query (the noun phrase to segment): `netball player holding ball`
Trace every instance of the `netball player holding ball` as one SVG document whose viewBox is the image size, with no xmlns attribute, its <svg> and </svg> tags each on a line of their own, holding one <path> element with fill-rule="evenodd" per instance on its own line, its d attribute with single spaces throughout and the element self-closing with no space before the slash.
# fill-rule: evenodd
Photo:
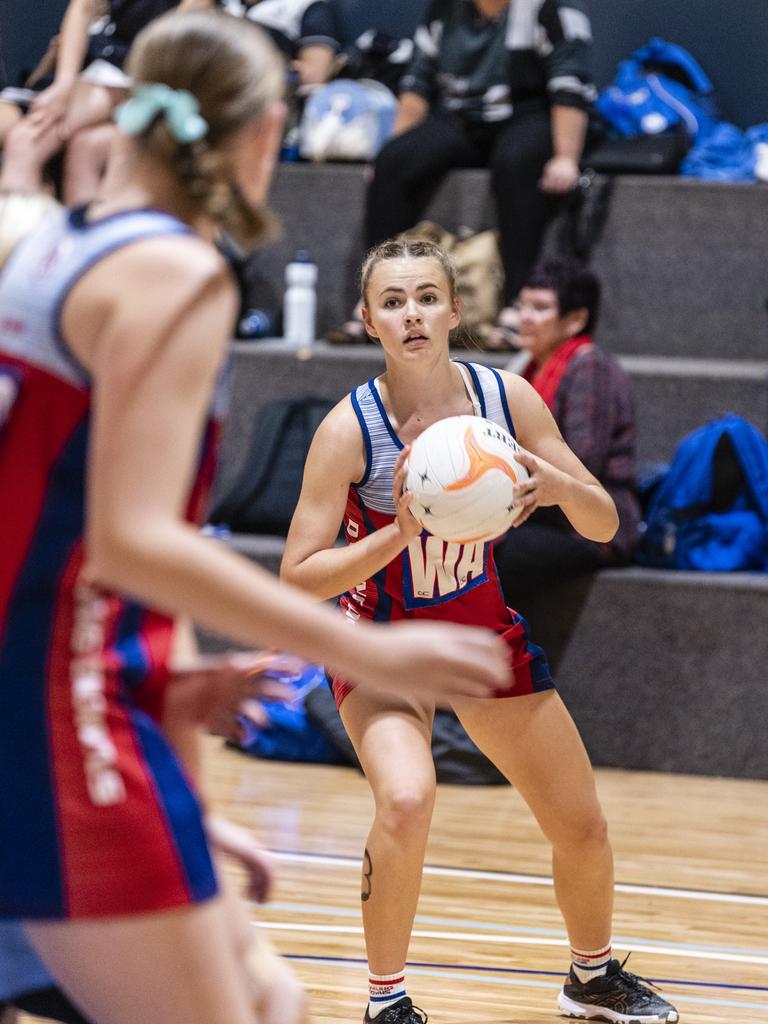
<svg viewBox="0 0 768 1024">
<path fill-rule="evenodd" d="M 571 967 L 558 1001 L 562 1011 L 573 1016 L 649 1024 L 678 1021 L 677 1011 L 611 958 L 612 855 L 588 757 L 576 729 L 554 687 L 543 652 L 531 642 L 525 622 L 503 602 L 488 542 L 446 543 L 425 534 L 412 513 L 412 495 L 404 489 L 410 444 L 429 426 L 446 417 L 480 415 L 514 435 L 522 448 L 514 457 L 529 473 L 515 488 L 519 525 L 539 506 L 559 505 L 580 534 L 595 541 L 609 541 L 618 526 L 613 500 L 565 444 L 548 409 L 525 379 L 478 365 L 456 363 L 449 358 L 449 333 L 461 320 L 452 265 L 440 249 L 424 241 L 390 241 L 370 252 L 361 273 L 363 312 L 367 332 L 382 343 L 386 372 L 356 389 L 330 412 L 316 433 L 306 465 L 302 492 L 287 540 L 281 577 L 323 599 L 337 597 L 348 622 L 429 619 L 488 626 L 501 636 L 508 651 L 509 681 L 491 698 L 456 698 L 452 706 L 472 739 L 520 792 L 552 845 L 555 890 L 571 943 Z M 362 907 L 370 976 L 365 1022 L 378 1018 L 381 1024 L 420 1024 L 425 1017 L 406 994 L 405 967 L 436 787 L 430 742 L 434 703 L 429 695 L 389 696 L 363 691 L 338 673 L 331 680 L 337 704 L 373 791 L 376 812 L 364 856 Z M 342 522 L 348 545 L 333 546 Z"/>
</svg>

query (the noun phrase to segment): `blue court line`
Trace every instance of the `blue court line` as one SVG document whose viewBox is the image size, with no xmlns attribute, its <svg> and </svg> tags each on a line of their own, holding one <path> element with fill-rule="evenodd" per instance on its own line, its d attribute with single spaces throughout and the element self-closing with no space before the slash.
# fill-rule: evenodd
<svg viewBox="0 0 768 1024">
<path fill-rule="evenodd" d="M 478 967 L 470 965 L 454 965 L 422 964 L 418 962 L 407 962 L 406 966 L 412 974 L 427 976 L 444 977 L 448 971 L 455 980 L 479 981 L 484 979 L 482 973 L 455 973 L 461 971 L 536 974 L 553 974 L 557 972 L 529 971 L 521 971 L 513 969 Z M 364 970 L 367 966 L 367 962 L 361 958 L 328 957 L 298 954 L 287 954 L 284 958 L 296 962 L 359 967 Z M 696 1003 L 701 1005 L 760 1010 L 768 1010 L 768 1003 L 749 1003 L 740 1001 L 722 1000 L 675 994 L 675 1000 Z M 562 981 L 550 982 L 495 976 L 492 980 L 496 983 L 524 987 L 534 987 L 550 989 L 561 989 Z M 668 981 L 669 984 L 685 985 L 690 983 L 683 981 Z M 558 977 L 563 977 L 561 972 Z"/>
<path fill-rule="evenodd" d="M 485 922 L 476 922 L 464 919 L 448 919 L 417 915 L 414 923 L 487 931 L 510 934 L 528 934 L 538 936 L 554 937 L 562 939 L 564 946 L 569 945 L 566 933 L 560 930 L 507 925 Z M 270 909 L 313 915 L 329 915 L 359 919 L 361 911 L 353 909 L 313 905 L 269 902 Z M 703 951 L 735 954 L 768 956 L 768 951 L 751 948 L 745 948 L 673 942 L 664 940 L 663 945 L 683 951 Z M 639 947 L 652 944 L 658 945 L 660 940 L 614 935 L 613 942 L 617 944 L 631 944 Z"/>
<path fill-rule="evenodd" d="M 549 978 L 562 978 L 565 971 L 543 971 L 517 967 L 485 967 L 474 964 L 432 964 L 427 961 L 409 961 L 406 967 L 438 968 L 444 971 L 453 971 L 455 967 L 462 971 L 478 971 L 483 974 L 534 974 Z M 690 988 L 731 988 L 741 991 L 768 992 L 768 985 L 737 985 L 727 981 L 684 981 L 680 978 L 648 978 L 647 981 L 667 985 L 684 985 Z M 366 958 L 359 956 L 320 956 L 309 953 L 287 953 L 289 959 L 299 957 L 312 961 L 337 962 L 344 964 L 367 964 Z"/>
<path fill-rule="evenodd" d="M 328 854 L 311 851 L 291 850 L 268 848 L 266 851 L 279 855 L 304 857 L 310 859 L 321 859 L 326 860 L 330 857 L 340 862 L 349 863 L 361 863 L 361 857 L 339 854 Z M 520 873 L 493 868 L 461 868 L 454 865 L 424 864 L 425 868 L 448 872 L 453 871 L 468 872 L 481 877 L 485 874 L 514 876 Z M 688 890 L 681 886 L 662 885 L 655 883 L 638 883 L 626 882 L 616 879 L 614 884 L 629 889 L 645 890 L 650 888 L 671 893 Z M 747 893 L 736 891 L 700 889 L 701 894 L 713 896 L 736 897 L 765 901 L 768 897 L 767 893 Z M 527 873 L 527 877 L 543 880 L 553 881 L 550 875 Z"/>
</svg>

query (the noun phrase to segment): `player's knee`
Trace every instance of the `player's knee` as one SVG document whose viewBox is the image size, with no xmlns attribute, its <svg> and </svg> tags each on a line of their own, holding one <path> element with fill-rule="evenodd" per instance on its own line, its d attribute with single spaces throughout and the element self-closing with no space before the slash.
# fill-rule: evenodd
<svg viewBox="0 0 768 1024">
<path fill-rule="evenodd" d="M 401 833 L 412 829 L 429 828 L 434 801 L 434 786 L 426 784 L 401 786 L 378 797 L 376 802 L 377 818 L 391 831 Z"/>
<path fill-rule="evenodd" d="M 100 157 L 104 148 L 103 141 L 103 135 L 98 129 L 86 128 L 75 132 L 68 142 L 66 155 L 68 163 L 74 163 L 78 164 L 91 161 L 96 157 Z"/>
<path fill-rule="evenodd" d="M 554 827 L 547 829 L 547 835 L 555 851 L 571 854 L 579 852 L 588 855 L 589 851 L 603 848 L 608 841 L 608 826 L 600 807 L 572 813 L 560 819 Z"/>
<path fill-rule="evenodd" d="M 554 845 L 568 850 L 585 850 L 603 847 L 608 841 L 608 829 L 606 820 L 599 808 L 585 813 L 574 815 L 568 820 L 561 823 L 553 840 Z"/>
</svg>

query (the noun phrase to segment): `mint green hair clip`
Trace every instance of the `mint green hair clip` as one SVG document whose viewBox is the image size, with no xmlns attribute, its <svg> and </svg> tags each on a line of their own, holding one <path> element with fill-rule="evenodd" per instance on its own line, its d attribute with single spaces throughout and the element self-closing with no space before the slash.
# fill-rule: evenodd
<svg viewBox="0 0 768 1024">
<path fill-rule="evenodd" d="M 158 115 L 163 115 L 174 137 L 181 143 L 190 143 L 202 139 L 208 132 L 208 123 L 199 113 L 199 102 L 189 91 L 183 89 L 175 90 L 162 83 L 144 83 L 136 88 L 133 96 L 116 110 L 115 119 L 118 126 L 125 134 L 138 135 L 147 129 Z"/>
</svg>

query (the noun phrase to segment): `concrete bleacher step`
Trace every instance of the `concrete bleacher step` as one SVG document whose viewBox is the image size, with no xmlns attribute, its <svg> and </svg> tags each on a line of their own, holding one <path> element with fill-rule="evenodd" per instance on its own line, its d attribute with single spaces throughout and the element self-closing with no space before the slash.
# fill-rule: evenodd
<svg viewBox="0 0 768 1024">
<path fill-rule="evenodd" d="M 768 778 L 768 681 L 765 668 L 768 655 L 768 574 L 722 574 L 650 570 L 637 567 L 604 571 L 585 579 L 571 581 L 536 599 L 527 611 L 535 639 L 556 655 L 555 673 L 561 695 L 573 713 L 594 763 L 618 767 L 754 778 Z"/>
<path fill-rule="evenodd" d="M 768 363 L 669 359 L 637 356 L 621 358 L 635 384 L 638 420 L 638 454 L 640 461 L 667 461 L 683 436 L 707 421 L 729 411 L 742 416 L 764 431 L 768 425 Z M 244 460 L 258 410 L 268 401 L 311 395 L 336 400 L 367 379 L 383 371 L 383 358 L 379 348 L 372 345 L 335 347 L 319 342 L 312 350 L 310 358 L 301 358 L 279 341 L 239 343 L 234 346 L 235 389 L 232 410 L 225 430 L 221 469 L 215 486 L 218 497 L 232 484 Z M 455 356 L 502 367 L 509 357 L 460 349 Z"/>
<path fill-rule="evenodd" d="M 673 572 L 630 567 L 573 579 L 540 594 L 523 611 L 531 624 L 533 638 L 548 652 L 560 693 L 571 710 L 595 765 L 737 777 L 768 778 L 768 629 L 768 575 Z M 271 572 L 277 572 L 285 541 L 273 536 L 233 536 L 228 543 Z M 221 645 L 208 636 L 202 641 L 207 649 Z"/>
<path fill-rule="evenodd" d="M 618 178 L 604 234 L 594 253 L 594 263 L 605 284 L 599 340 L 613 351 L 628 354 L 728 360 L 768 360 L 768 276 L 765 272 L 765 209 L 768 185 L 732 185 L 661 176 L 624 176 Z M 284 268 L 299 247 L 310 251 L 319 267 L 319 334 L 346 319 L 357 298 L 356 276 L 363 251 L 362 227 L 366 166 L 354 164 L 282 164 L 270 199 L 283 224 L 283 237 L 264 250 L 257 261 L 277 300 L 282 295 Z M 451 231 L 464 226 L 477 230 L 494 225 L 487 172 L 480 170 L 455 171 L 446 178 L 426 214 Z"/>
<path fill-rule="evenodd" d="M 638 440 L 638 458 L 642 461 L 670 460 L 679 441 L 687 434 L 707 422 L 726 413 L 734 413 L 751 422 L 765 434 L 768 430 L 768 362 L 691 359 L 639 356 L 620 356 L 620 361 L 632 378 L 636 401 Z"/>
</svg>

